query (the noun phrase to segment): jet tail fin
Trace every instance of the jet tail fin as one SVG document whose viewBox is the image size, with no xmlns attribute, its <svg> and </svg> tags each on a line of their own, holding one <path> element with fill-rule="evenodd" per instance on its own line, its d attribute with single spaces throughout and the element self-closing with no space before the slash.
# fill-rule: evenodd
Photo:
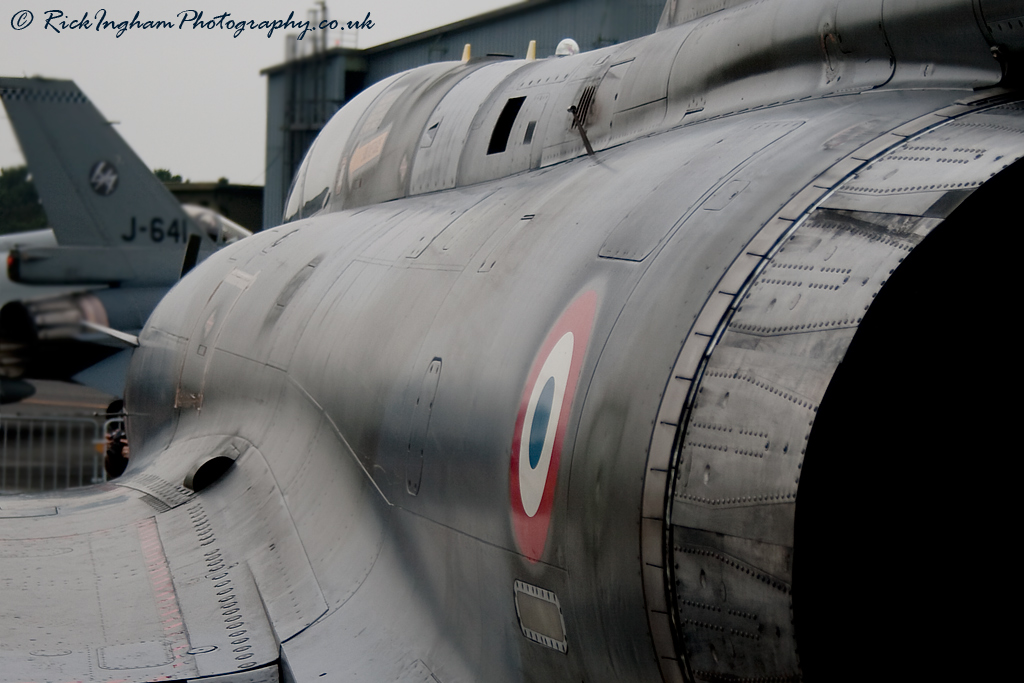
<svg viewBox="0 0 1024 683">
<path fill-rule="evenodd" d="M 158 247 L 183 252 L 189 234 L 200 233 L 176 200 L 72 81 L 31 78 L 0 78 L 0 95 L 28 164 L 51 225 L 61 246 Z M 204 234 L 204 241 L 212 243 Z"/>
</svg>

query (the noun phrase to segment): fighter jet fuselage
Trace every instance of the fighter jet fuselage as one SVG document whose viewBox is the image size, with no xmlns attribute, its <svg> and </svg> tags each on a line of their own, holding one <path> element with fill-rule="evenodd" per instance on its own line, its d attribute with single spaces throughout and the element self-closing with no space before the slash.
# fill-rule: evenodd
<svg viewBox="0 0 1024 683">
<path fill-rule="evenodd" d="M 765 2 L 749 2 L 676 27 L 674 2 L 655 36 L 563 59 L 434 64 L 382 81 L 341 110 L 315 142 L 298 175 L 283 225 L 220 250 L 185 277 L 155 309 L 134 352 L 126 395 L 131 462 L 122 480 L 103 492 L 52 504 L 77 525 L 34 534 L 32 552 L 83 545 L 117 520 L 122 575 L 138 596 L 138 628 L 118 644 L 74 634 L 68 656 L 119 661 L 118 676 L 193 678 L 276 665 L 284 680 L 465 681 L 765 681 L 862 679 L 863 633 L 881 640 L 870 647 L 911 649 L 907 671 L 928 668 L 929 645 L 911 645 L 864 604 L 907 604 L 913 628 L 936 628 L 949 608 L 909 563 L 877 561 L 929 531 L 902 533 L 870 553 L 848 551 L 916 520 L 918 484 L 937 484 L 924 463 L 955 463 L 967 433 L 935 409 L 981 380 L 931 370 L 958 350 L 956 334 L 939 335 L 921 322 L 942 316 L 952 330 L 975 329 L 995 305 L 971 283 L 986 281 L 992 251 L 973 236 L 997 222 L 994 206 L 1020 180 L 1024 125 L 1018 91 L 1004 77 L 1017 58 L 967 2 L 917 3 L 915 12 L 872 3 Z M 147 621 L 149 581 L 167 622 Z M 128 573 L 137 543 L 150 578 Z M 895 490 L 913 501 L 910 512 L 893 504 Z M 82 591 L 83 605 L 107 598 Z"/>
</svg>

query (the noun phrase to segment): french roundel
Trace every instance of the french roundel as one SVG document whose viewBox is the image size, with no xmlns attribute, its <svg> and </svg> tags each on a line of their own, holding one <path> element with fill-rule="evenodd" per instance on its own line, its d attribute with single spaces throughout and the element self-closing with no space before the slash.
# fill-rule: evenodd
<svg viewBox="0 0 1024 683">
<path fill-rule="evenodd" d="M 546 544 L 558 474 L 560 457 L 569 417 L 596 310 L 597 294 L 591 290 L 579 295 L 562 314 L 549 332 L 534 360 L 524 388 L 514 430 L 511 455 L 510 486 L 513 526 L 517 542 L 522 553 L 532 561 L 539 561 Z"/>
</svg>

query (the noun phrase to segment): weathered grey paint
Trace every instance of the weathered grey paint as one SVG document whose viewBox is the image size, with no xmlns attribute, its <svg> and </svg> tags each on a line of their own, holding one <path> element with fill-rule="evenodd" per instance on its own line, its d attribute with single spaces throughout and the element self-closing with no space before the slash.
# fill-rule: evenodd
<svg viewBox="0 0 1024 683">
<path fill-rule="evenodd" d="M 58 557 L 35 577 L 6 584 L 1 671 L 13 681 L 74 672 L 79 678 L 189 679 L 275 664 L 284 680 L 593 681 L 802 680 L 814 629 L 828 634 L 854 612 L 842 599 L 872 600 L 854 585 L 830 586 L 827 575 L 794 583 L 794 558 L 814 549 L 795 540 L 805 445 L 840 362 L 901 260 L 945 226 L 975 237 L 955 210 L 1006 177 L 1017 178 L 1024 145 L 1020 93 L 972 53 L 979 23 L 950 23 L 948 38 L 964 55 L 933 54 L 942 87 L 905 90 L 910 71 L 891 89 L 873 72 L 843 94 L 819 31 L 799 36 L 814 2 L 771 0 L 736 7 L 638 42 L 544 64 L 439 64 L 401 75 L 340 113 L 336 133 L 315 143 L 293 203 L 297 218 L 215 254 L 186 277 L 153 312 L 134 355 L 126 402 L 133 459 L 121 481 L 77 496 L 19 499 L 3 528 L 4 575 L 23 577 L 44 557 Z M 466 104 L 478 111 L 462 149 L 453 188 L 412 192 L 408 172 L 448 94 L 471 77 L 482 86 Z M 518 166 L 499 169 L 486 152 L 500 110 L 547 69 L 554 81 L 534 133 L 559 159 L 510 154 Z M 573 142 L 564 110 L 592 83 L 598 87 L 587 127 L 660 101 L 650 72 L 664 78 L 664 106 L 636 114 L 634 132 L 596 136 L 593 158 Z M 644 46 L 680 55 L 694 36 L 719 30 L 765 50 L 717 74 L 733 45 L 710 40 L 706 65 L 649 57 Z M 800 622 L 792 600 L 800 590 L 839 607 L 821 623 Z M 196 493 L 182 486 L 205 462 L 234 462 L 218 481 Z M 777 76 L 774 47 L 761 40 L 767 18 L 795 46 Z M 927 601 L 941 583 L 919 579 L 881 594 L 882 606 L 914 593 Z M 596 97 L 616 57 L 633 58 L 614 98 Z M 540 410 L 544 367 L 572 399 Z M 770 88 L 739 89 L 726 77 L 751 78 L 756 71 L 794 99 L 777 102 Z M 913 667 L 937 651 L 899 639 L 876 644 L 884 651 L 903 646 Z M 685 68 L 708 88 L 702 108 L 687 107 L 693 91 L 674 69 Z M 873 667 L 825 658 L 823 675 L 838 679 Z M 922 6 L 923 17 L 960 16 L 966 4 L 938 2 Z M 865 65 L 879 46 L 868 22 L 851 31 L 863 37 Z M 541 495 L 523 461 L 551 464 Z M 926 620 L 973 615 L 939 600 Z M 556 420 L 561 458 L 549 453 L 545 419 Z M 914 16 L 894 16 L 887 49 L 904 50 L 892 40 Z M 127 622 L 105 621 L 127 602 L 135 607 Z M 524 492 L 543 496 L 536 515 L 526 512 Z M 859 454 L 869 475 L 892 466 Z M 880 422 L 899 418 L 884 402 L 874 414 Z M 873 501 L 866 495 L 854 508 L 869 519 Z M 949 380 L 959 396 L 977 379 Z M 967 518 L 989 524 L 986 507 Z M 951 432 L 975 437 L 972 424 Z"/>
</svg>

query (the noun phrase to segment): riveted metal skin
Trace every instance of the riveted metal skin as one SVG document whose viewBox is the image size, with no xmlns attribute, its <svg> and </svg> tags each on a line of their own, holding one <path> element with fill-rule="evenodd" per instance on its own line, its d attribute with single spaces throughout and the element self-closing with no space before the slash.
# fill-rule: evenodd
<svg viewBox="0 0 1024 683">
<path fill-rule="evenodd" d="M 796 221 L 759 263 L 744 263 L 751 279 L 729 303 L 728 315 L 712 297 L 705 306 L 719 322 L 718 338 L 699 364 L 691 354 L 673 374 L 699 376 L 684 403 L 674 396 L 671 403 L 682 407 L 669 504 L 671 558 L 668 578 L 687 665 L 698 680 L 732 675 L 751 680 L 796 680 L 801 676 L 792 616 L 793 528 L 801 466 L 821 398 L 873 299 L 902 260 L 971 193 L 1024 153 L 1024 120 L 1016 104 L 982 106 L 959 105 L 955 116 L 924 130 L 865 165 L 835 188 L 824 201 L 813 202 L 825 192 L 799 193 L 781 213 Z M 691 340 L 711 337 L 695 325 Z M 947 168 L 974 163 L 969 169 L 950 174 Z M 718 652 L 734 653 L 725 667 Z M 806 201 L 803 212 L 794 202 Z"/>
<path fill-rule="evenodd" d="M 1003 89 L 977 22 L 941 27 L 955 51 L 934 55 L 936 88 L 904 88 L 931 76 L 901 69 L 898 55 L 922 59 L 923 41 L 890 42 L 913 26 L 961 16 L 972 3 L 924 2 L 920 16 L 895 13 L 880 44 L 876 23 L 887 16 L 878 2 L 843 4 L 764 0 L 750 3 L 692 3 L 697 18 L 643 40 L 558 60 L 429 65 L 379 85 L 340 113 L 309 152 L 288 207 L 293 221 L 218 252 L 183 279 L 151 316 L 132 361 L 126 402 L 132 459 L 121 485 L 1 503 L 3 577 L 28 574 L 36 557 L 75 554 L 76 566 L 47 565 L 39 582 L 18 579 L 0 621 L 0 681 L 73 673 L 83 680 L 119 678 L 176 680 L 256 671 L 277 662 L 283 681 L 802 681 L 806 629 L 833 625 L 801 622 L 793 604 L 802 467 L 818 414 L 839 367 L 893 274 L 975 196 L 1005 178 L 1024 151 L 1017 90 Z M 198 494 L 179 486 L 196 463 L 230 449 L 235 465 Z M 122 607 L 109 576 L 116 573 L 135 609 L 127 625 L 83 632 L 78 615 L 96 619 Z M 505 152 L 487 153 L 500 113 L 523 96 Z M 585 98 L 595 157 L 586 154 L 566 110 Z M 765 22 L 793 50 L 766 72 Z M 785 99 L 749 80 L 760 73 L 785 86 Z M 848 666 L 824 657 L 825 676 L 842 677 Z M 737 41 L 750 46 L 750 59 L 729 52 Z M 447 99 L 457 89 L 472 117 Z M 76 590 L 55 595 L 49 588 L 67 580 Z M 428 151 L 448 144 L 460 157 Z M 838 61 L 860 49 L 857 65 Z"/>
</svg>

